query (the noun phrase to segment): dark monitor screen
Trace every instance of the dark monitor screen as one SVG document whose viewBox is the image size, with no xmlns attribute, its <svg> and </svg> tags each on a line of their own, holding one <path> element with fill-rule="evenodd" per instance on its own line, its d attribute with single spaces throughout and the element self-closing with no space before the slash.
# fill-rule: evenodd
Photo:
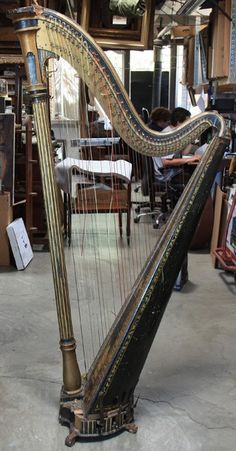
<svg viewBox="0 0 236 451">
<path fill-rule="evenodd" d="M 231 113 L 235 111 L 235 100 L 231 98 L 223 98 L 219 99 L 215 99 L 215 101 L 213 105 L 212 104 L 212 108 L 216 110 L 220 113 Z"/>
</svg>

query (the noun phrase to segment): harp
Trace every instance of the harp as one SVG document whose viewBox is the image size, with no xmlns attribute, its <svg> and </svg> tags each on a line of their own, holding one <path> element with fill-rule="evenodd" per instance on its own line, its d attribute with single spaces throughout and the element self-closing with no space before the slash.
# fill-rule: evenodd
<svg viewBox="0 0 236 451">
<path fill-rule="evenodd" d="M 32 97 L 34 118 L 38 143 L 46 212 L 47 216 L 51 259 L 63 365 L 63 385 L 61 390 L 59 419 L 61 423 L 69 425 L 70 431 L 65 443 L 71 447 L 77 438 L 102 438 L 111 436 L 123 430 L 135 431 L 134 416 L 134 391 L 152 343 L 164 313 L 176 279 L 218 167 L 229 138 L 222 116 L 212 112 L 203 113 L 179 128 L 177 132 L 159 133 L 149 130 L 139 118 L 108 60 L 92 38 L 78 25 L 66 17 L 51 10 L 35 6 L 13 10 L 9 15 L 13 20 L 25 60 L 29 91 Z M 198 137 L 207 127 L 214 127 L 215 135 L 173 212 L 162 236 L 158 241 L 113 324 L 86 376 L 82 379 L 77 361 L 64 252 L 59 216 L 58 198 L 52 161 L 52 148 L 48 112 L 47 92 L 44 68 L 44 61 L 50 57 L 62 57 L 70 62 L 97 98 L 111 119 L 114 127 L 127 144 L 136 151 L 146 155 L 164 155 L 179 149 Z"/>
</svg>

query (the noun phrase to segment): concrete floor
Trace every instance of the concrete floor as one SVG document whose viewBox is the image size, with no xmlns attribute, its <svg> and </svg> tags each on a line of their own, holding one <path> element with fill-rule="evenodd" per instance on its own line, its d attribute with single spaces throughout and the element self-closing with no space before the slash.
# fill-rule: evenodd
<svg viewBox="0 0 236 451">
<path fill-rule="evenodd" d="M 135 415 L 138 432 L 134 435 L 126 432 L 115 438 L 100 443 L 75 443 L 74 450 L 153 451 L 234 451 L 236 447 L 236 355 L 235 351 L 236 333 L 236 286 L 232 275 L 213 268 L 208 252 L 189 253 L 189 269 L 190 279 L 182 291 L 173 293 L 135 392 L 138 399 Z M 58 345 L 59 341 L 49 256 L 46 252 L 37 252 L 26 270 L 17 272 L 14 268 L 0 272 L 0 339 L 1 343 L 0 374 L 1 399 L 0 406 L 0 451 L 58 451 L 67 449 L 64 443 L 68 430 L 57 423 L 59 396 L 62 381 L 61 354 Z M 72 262 L 68 254 L 67 259 Z"/>
</svg>

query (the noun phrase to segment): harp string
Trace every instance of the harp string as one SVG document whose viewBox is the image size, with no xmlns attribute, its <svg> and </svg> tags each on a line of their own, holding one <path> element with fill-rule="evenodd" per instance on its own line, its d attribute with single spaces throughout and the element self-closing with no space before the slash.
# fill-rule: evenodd
<svg viewBox="0 0 236 451">
<path fill-rule="evenodd" d="M 92 232 L 91 248 L 90 252 L 92 253 L 94 248 L 95 252 L 95 268 L 97 284 L 96 283 L 97 290 L 96 288 L 97 294 L 94 287 L 94 295 L 93 293 L 94 300 L 97 296 L 99 307 L 99 319 L 98 326 L 100 323 L 100 327 L 97 326 L 97 333 L 99 346 L 100 346 L 107 332 L 108 328 L 106 311 L 105 306 L 103 290 L 102 271 L 101 256 L 99 251 L 101 246 L 96 244 L 96 237 Z M 88 224 L 88 219 L 86 214 L 88 201 L 87 196 L 87 190 L 82 191 L 82 207 L 85 220 L 84 221 L 84 228 L 82 234 L 84 243 L 86 241 L 86 237 L 85 233 L 86 227 L 86 221 Z M 92 225 L 92 230 L 99 230 L 97 222 L 97 215 L 91 215 L 90 218 Z M 89 124 L 87 110 L 83 110 L 82 113 L 85 117 L 86 125 L 85 123 L 85 128 L 88 132 L 88 136 L 90 139 L 89 130 Z M 93 178 L 94 190 L 95 208 L 98 213 L 98 209 L 95 186 L 96 182 L 96 178 L 93 173 L 92 178 Z M 89 151 L 92 159 L 92 148 L 90 148 Z M 93 330 L 93 328 L 90 321 L 90 329 Z M 83 154 L 78 156 L 83 159 Z M 98 235 L 98 240 L 101 241 L 99 234 Z M 92 341 L 94 341 L 94 337 L 92 334 Z M 95 355 L 93 350 L 93 352 L 92 359 Z M 84 92 L 81 94 L 84 95 Z"/>
<path fill-rule="evenodd" d="M 83 223 L 80 232 L 76 227 L 78 220 L 77 216 L 73 214 L 73 220 L 76 224 L 72 228 L 73 233 L 72 248 L 74 271 L 74 277 L 76 281 L 76 293 L 79 315 L 79 323 L 81 340 L 83 351 L 83 355 L 85 371 L 87 371 L 87 362 L 93 360 L 95 356 L 95 351 L 93 343 L 97 341 L 100 346 L 107 332 L 109 327 L 106 315 L 107 309 L 102 291 L 104 285 L 101 277 L 102 271 L 102 265 L 100 252 L 102 235 L 102 230 L 100 236 L 98 233 L 94 234 L 93 230 L 99 231 L 98 217 L 94 214 L 86 215 L 87 206 L 86 191 L 82 191 L 82 205 L 83 213 L 79 218 Z M 91 320 L 87 324 L 83 322 L 81 310 L 80 294 L 83 293 L 83 277 L 81 283 L 81 276 L 83 273 L 83 263 L 80 258 L 87 252 L 92 253 L 95 248 L 95 259 L 96 263 L 95 270 L 97 282 L 97 286 L 99 309 L 99 320 L 100 328 L 97 328 L 94 334 L 94 325 Z M 123 299 L 125 290 L 122 281 L 124 278 L 124 271 L 121 258 L 119 261 L 118 249 L 116 249 L 117 259 L 119 263 L 117 272 L 119 276 L 119 288 L 120 292 L 118 298 Z M 116 224 L 116 218 L 112 215 L 107 214 L 104 218 L 106 218 L 105 233 L 108 237 L 108 243 L 107 250 L 111 257 L 110 236 L 110 232 L 111 226 Z M 88 324 L 91 336 L 92 352 L 90 359 L 86 355 L 84 334 L 84 330 Z M 115 277 L 114 263 L 112 263 L 111 270 L 111 299 L 114 299 L 117 289 L 114 285 L 116 276 Z M 69 127 L 67 121 L 65 127 L 66 129 L 65 134 L 69 137 Z M 89 312 L 88 319 L 92 318 L 92 310 L 89 302 Z M 117 310 L 114 301 L 112 311 L 114 316 Z M 89 221 L 90 219 L 92 232 L 89 234 Z M 92 147 L 88 150 L 92 157 Z M 92 297 L 95 297 L 95 288 Z M 79 255 L 76 254 L 80 248 Z M 96 179 L 93 173 L 92 178 Z M 83 154 L 79 155 L 83 159 Z M 76 152 L 79 154 L 79 148 Z M 114 154 L 114 148 L 111 153 Z M 88 228 L 87 233 L 86 235 L 86 228 Z M 96 244 L 99 240 L 99 245 Z M 78 134 L 79 137 L 79 129 Z"/>
<path fill-rule="evenodd" d="M 104 297 L 103 288 L 105 284 L 101 276 L 103 271 L 102 270 L 101 256 L 100 253 L 96 259 L 96 269 L 99 291 L 100 318 L 101 317 L 106 314 L 107 310 L 105 303 Z M 108 214 L 105 215 L 105 233 L 108 238 L 108 246 L 105 247 L 110 257 L 111 255 L 110 239 L 111 237 L 111 225 L 113 222 L 113 227 L 115 227 L 115 220 L 114 215 L 109 215 L 109 212 L 111 212 L 111 207 L 113 200 L 113 196 L 111 196 L 110 204 L 110 208 L 108 208 Z M 104 327 L 102 331 L 102 342 L 108 330 L 108 320 L 107 315 L 104 318 Z M 113 296 L 115 291 L 114 284 L 114 277 L 111 271 L 111 289 Z M 120 299 L 123 296 L 122 289 L 121 277 L 119 275 L 119 285 Z M 95 226 L 96 231 L 99 231 L 98 217 L 94 214 Z M 102 235 L 98 233 L 98 238 L 99 242 L 98 249 L 102 248 L 101 247 L 101 243 Z M 113 191 L 115 180 L 113 177 L 111 180 L 111 194 Z M 114 147 L 112 146 L 110 158 L 112 161 L 112 156 L 114 153 Z M 94 182 L 94 197 L 97 202 L 95 186 Z M 96 204 L 97 214 L 99 211 L 97 203 Z M 88 131 L 89 138 L 91 137 L 90 135 L 89 126 Z M 91 157 L 92 159 L 92 148 L 90 148 Z M 118 274 L 120 274 L 120 268 L 118 268 Z M 112 272 L 112 267 L 110 264 L 109 266 Z M 115 304 L 113 304 L 113 309 L 114 311 Z M 113 299 L 114 299 L 112 295 L 111 297 Z M 86 190 L 85 195 L 86 197 Z M 117 241 L 116 244 L 117 247 Z"/>
<path fill-rule="evenodd" d="M 76 295 L 77 299 L 77 303 L 79 315 L 79 324 L 81 340 L 80 341 L 83 351 L 83 357 L 85 370 L 87 369 L 86 364 L 85 352 L 84 345 L 84 338 L 83 326 L 82 317 L 79 299 L 79 291 L 80 293 L 79 280 L 76 271 L 74 271 L 74 278 L 76 282 L 75 285 Z M 59 130 L 61 136 L 64 137 L 66 136 L 68 138 L 67 141 L 69 142 L 70 135 L 69 131 L 70 133 L 69 125 L 67 121 L 64 121 L 63 127 L 65 128 L 64 133 L 63 130 Z M 74 261 L 74 269 L 76 265 L 75 261 L 76 259 L 73 249 L 71 249 L 73 261 Z M 67 182 L 69 186 L 69 174 L 67 176 L 68 178 Z M 64 74 L 62 73 L 60 78 L 64 78 Z M 66 110 L 65 112 L 65 116 L 68 116 Z M 74 114 L 72 114 L 72 117 L 77 116 Z M 57 84 L 55 79 L 55 85 Z M 75 133 L 77 134 L 76 130 Z M 61 101 L 63 100 L 62 98 Z M 71 123 L 70 126 L 71 128 Z"/>
<path fill-rule="evenodd" d="M 126 279 L 122 276 L 120 286 L 121 288 L 124 284 L 124 282 L 122 282 Z M 104 91 L 104 95 L 108 95 L 107 96 L 109 100 L 109 93 L 105 88 Z M 111 160 L 113 155 L 114 154 L 114 150 L 112 146 Z M 108 107 L 108 109 L 110 113 L 110 117 L 111 117 L 112 109 Z M 129 268 L 134 267 L 133 263 L 133 261 L 131 265 L 129 265 Z M 147 233 L 145 233 L 145 237 L 147 237 L 150 235 Z M 121 270 L 122 268 L 122 274 L 123 274 L 124 269 L 122 266 Z M 135 248 L 136 249 L 138 249 L 137 242 Z M 109 105 L 110 105 L 109 101 L 105 102 Z M 142 241 L 139 238 L 138 242 Z M 136 159 L 136 154 L 135 157 Z"/>
<path fill-rule="evenodd" d="M 133 233 L 133 225 L 132 228 L 132 247 L 128 250 L 123 241 L 122 246 L 119 237 L 114 236 L 114 232 L 117 228 L 117 220 L 116 215 L 110 214 L 102 215 L 102 222 L 105 228 L 101 230 L 101 215 L 91 214 L 87 214 L 87 198 L 86 191 L 82 191 L 81 195 L 83 212 L 79 215 L 73 215 L 72 236 L 71 251 L 73 255 L 74 276 L 76 287 L 76 293 L 79 315 L 80 340 L 82 347 L 85 372 L 95 356 L 98 348 L 101 344 L 110 327 L 112 320 L 123 303 L 135 279 L 138 272 L 136 268 L 140 269 L 143 263 L 144 259 L 143 255 L 150 252 L 151 246 L 149 244 L 149 250 L 144 253 L 139 244 L 143 241 L 142 236 L 145 235 L 145 242 L 149 241 L 148 224 L 140 224 L 136 229 L 137 233 Z M 97 301 L 99 307 L 98 312 L 98 320 L 95 326 L 94 317 L 94 308 L 89 301 L 87 307 L 88 313 L 85 315 L 89 321 L 84 322 L 84 308 L 83 304 L 87 300 L 83 298 L 84 287 L 84 281 L 83 274 L 85 273 L 88 278 L 95 276 L 88 275 L 89 266 L 89 260 L 86 264 L 87 253 L 89 255 L 94 254 L 95 265 L 90 265 L 95 268 L 96 286 L 98 288 L 91 287 L 92 292 L 91 296 Z M 112 305 L 109 304 L 103 292 L 104 281 L 102 277 L 104 261 L 104 257 L 101 250 L 104 246 L 104 235 L 107 236 L 106 249 L 106 254 L 110 255 L 105 259 L 109 261 L 108 268 L 110 268 L 111 280 L 110 286 Z M 89 340 L 90 346 L 86 347 L 88 332 L 89 329 L 90 340 Z M 78 147 L 77 152 L 79 157 L 83 158 L 83 154 Z M 66 122 L 66 132 L 69 140 L 69 128 Z M 115 152 L 114 148 L 111 148 L 111 159 Z M 92 147 L 90 147 L 88 152 L 92 158 Z M 120 300 L 117 306 L 115 300 Z M 91 178 L 96 179 L 93 173 Z M 112 184 L 116 182 L 112 178 Z M 143 234 L 144 227 L 146 229 Z"/>
</svg>

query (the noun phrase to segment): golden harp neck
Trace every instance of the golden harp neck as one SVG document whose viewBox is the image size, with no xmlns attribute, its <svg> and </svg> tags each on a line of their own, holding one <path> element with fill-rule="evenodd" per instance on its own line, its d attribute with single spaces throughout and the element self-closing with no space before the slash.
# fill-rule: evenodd
<svg viewBox="0 0 236 451">
<path fill-rule="evenodd" d="M 136 151 L 149 156 L 164 155 L 179 150 L 189 143 L 194 141 L 203 131 L 212 126 L 217 129 L 219 137 L 227 135 L 227 131 L 222 117 L 214 112 L 204 113 L 190 120 L 185 124 L 178 128 L 178 132 L 159 133 L 151 130 L 145 125 L 138 115 L 130 101 L 126 92 L 118 76 L 112 67 L 107 57 L 92 38 L 77 24 L 68 18 L 52 10 L 34 6 L 13 11 L 10 15 L 15 24 L 16 31 L 20 39 L 26 62 L 26 67 L 29 67 L 29 52 L 31 59 L 35 58 L 35 69 L 31 60 L 28 77 L 33 91 L 38 84 L 43 83 L 43 63 L 41 58 L 41 70 L 38 62 L 42 56 L 42 52 L 47 52 L 47 59 L 50 55 L 64 58 L 72 65 L 100 103 L 112 123 L 114 128 L 127 144 Z"/>
</svg>

